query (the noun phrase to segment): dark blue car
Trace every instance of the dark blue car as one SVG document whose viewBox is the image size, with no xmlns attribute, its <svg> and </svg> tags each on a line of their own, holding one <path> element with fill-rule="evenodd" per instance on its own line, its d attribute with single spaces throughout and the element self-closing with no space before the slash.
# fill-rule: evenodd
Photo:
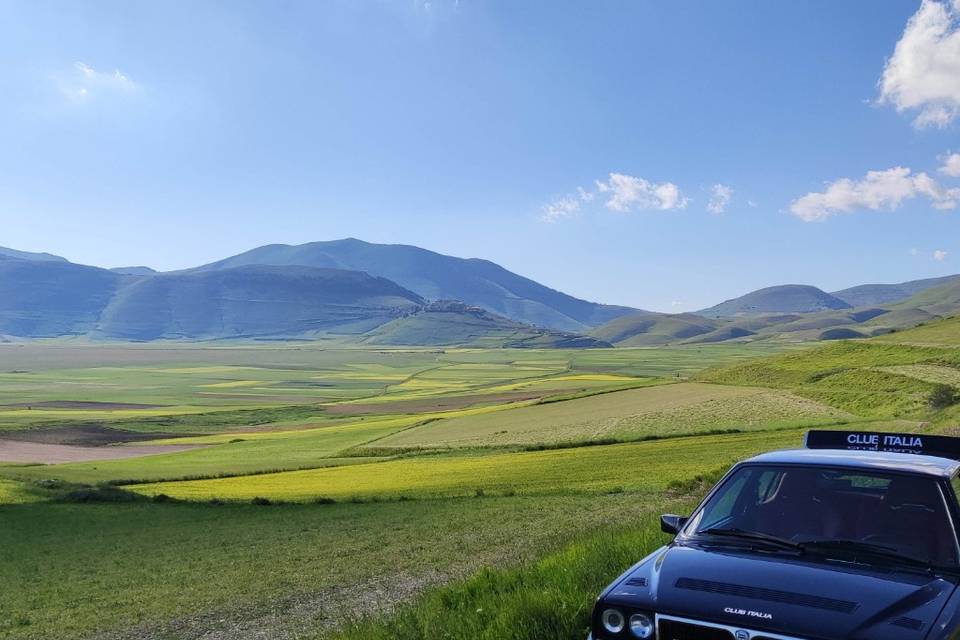
<svg viewBox="0 0 960 640">
<path fill-rule="evenodd" d="M 939 640 L 960 639 L 960 549 L 958 545 L 960 440 L 938 436 L 820 431 L 807 434 L 807 449 L 763 454 L 733 466 L 690 517 L 663 515 L 662 529 L 676 538 L 635 565 L 603 591 L 592 616 L 591 640 L 655 639 L 660 640 Z"/>
</svg>

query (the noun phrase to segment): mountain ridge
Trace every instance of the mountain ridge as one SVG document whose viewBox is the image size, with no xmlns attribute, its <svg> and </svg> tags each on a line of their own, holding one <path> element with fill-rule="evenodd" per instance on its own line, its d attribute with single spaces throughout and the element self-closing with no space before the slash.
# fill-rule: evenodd
<svg viewBox="0 0 960 640">
<path fill-rule="evenodd" d="M 208 271 L 246 264 L 296 265 L 329 267 L 362 271 L 389 279 L 429 300 L 460 300 L 514 320 L 528 324 L 569 331 L 581 331 L 604 323 L 614 318 L 640 311 L 629 307 L 601 304 L 579 299 L 512 272 L 493 262 L 479 258 L 459 258 L 405 244 L 375 244 L 352 238 L 339 240 L 312 242 L 299 245 L 273 244 L 255 248 L 228 258 L 194 268 L 189 271 Z"/>
</svg>

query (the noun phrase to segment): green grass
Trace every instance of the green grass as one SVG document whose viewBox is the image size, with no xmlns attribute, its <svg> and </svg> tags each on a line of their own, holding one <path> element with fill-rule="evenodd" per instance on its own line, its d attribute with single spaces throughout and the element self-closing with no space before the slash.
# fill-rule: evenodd
<svg viewBox="0 0 960 640">
<path fill-rule="evenodd" d="M 385 619 L 381 616 L 354 621 L 334 637 L 340 640 L 419 640 L 423 638 L 443 638 L 451 640 L 542 640 L 546 638 L 569 640 L 583 640 L 589 631 L 590 617 L 596 597 L 613 578 L 668 540 L 659 530 L 655 519 L 649 518 L 642 526 L 586 536 L 562 549 L 526 566 L 510 569 L 486 569 L 463 582 L 433 590 Z M 665 504 L 664 509 L 687 510 L 690 506 Z"/>
<path fill-rule="evenodd" d="M 877 341 L 837 342 L 801 352 L 783 354 L 705 371 L 697 377 L 708 382 L 736 385 L 756 385 L 791 390 L 795 393 L 861 416 L 929 419 L 931 415 L 925 399 L 933 387 L 932 383 L 916 375 L 911 375 L 901 368 L 919 365 L 960 369 L 960 349 L 923 346 Z"/>
<path fill-rule="evenodd" d="M 915 328 L 886 335 L 877 339 L 881 341 L 922 345 L 945 346 L 960 346 L 960 316 L 931 322 Z"/>
<path fill-rule="evenodd" d="M 44 498 L 36 491 L 31 491 L 30 488 L 22 483 L 8 479 L 0 478 L 0 505 L 4 505 L 23 504 L 40 501 Z"/>
<path fill-rule="evenodd" d="M 375 443 L 378 448 L 391 447 L 477 446 L 579 442 L 609 438 L 623 440 L 730 429 L 760 429 L 792 424 L 799 426 L 834 423 L 853 418 L 849 414 L 788 393 L 772 392 L 766 389 L 683 383 L 614 393 L 437 421 L 383 438 Z"/>
<path fill-rule="evenodd" d="M 664 489 L 670 482 L 684 479 L 705 471 L 705 461 L 710 470 L 766 449 L 801 445 L 802 431 L 791 431 L 678 438 L 640 443 L 511 453 L 478 453 L 457 455 L 421 456 L 384 462 L 230 478 L 131 485 L 128 489 L 150 495 L 164 494 L 179 499 L 248 501 L 258 497 L 281 501 L 309 501 L 321 497 L 339 500 L 393 500 L 403 498 L 439 498 L 474 495 L 480 492 L 490 495 L 549 495 L 579 493 L 594 494 L 622 491 L 654 491 Z"/>
<path fill-rule="evenodd" d="M 69 640 L 107 631 L 128 632 L 132 626 L 151 631 L 152 637 L 182 637 L 242 623 L 272 625 L 300 636 L 306 629 L 369 610 L 371 600 L 387 605 L 411 597 L 418 587 L 468 575 L 482 566 L 510 564 L 547 553 L 569 539 L 610 521 L 629 526 L 654 517 L 647 497 L 618 495 L 595 497 L 492 498 L 394 503 L 280 507 L 126 504 L 32 504 L 0 507 L 0 628 L 0 638 L 7 640 Z"/>
</svg>

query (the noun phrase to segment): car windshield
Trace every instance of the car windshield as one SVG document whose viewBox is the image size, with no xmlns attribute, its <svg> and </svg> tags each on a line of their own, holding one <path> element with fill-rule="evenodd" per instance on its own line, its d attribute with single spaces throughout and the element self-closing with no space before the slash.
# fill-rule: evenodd
<svg viewBox="0 0 960 640">
<path fill-rule="evenodd" d="M 800 549 L 848 550 L 917 560 L 939 566 L 955 566 L 958 561 L 957 543 L 947 506 L 938 482 L 930 478 L 854 470 L 747 465 L 734 472 L 711 497 L 685 529 L 687 535 L 701 535 L 727 539 L 739 539 Z"/>
</svg>

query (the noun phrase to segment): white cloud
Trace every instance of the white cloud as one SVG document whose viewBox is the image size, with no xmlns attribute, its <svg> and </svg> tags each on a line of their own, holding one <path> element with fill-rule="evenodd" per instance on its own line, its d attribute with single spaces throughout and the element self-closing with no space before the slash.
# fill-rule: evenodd
<svg viewBox="0 0 960 640">
<path fill-rule="evenodd" d="M 109 72 L 99 71 L 80 61 L 74 63 L 71 73 L 68 74 L 60 79 L 60 89 L 63 95 L 70 101 L 80 103 L 111 94 L 131 94 L 140 90 L 139 85 L 118 69 Z"/>
<path fill-rule="evenodd" d="M 950 177 L 960 177 L 960 153 L 952 153 L 942 157 L 943 165 L 939 168 L 939 172 Z"/>
<path fill-rule="evenodd" d="M 681 192 L 678 186 L 672 182 L 653 183 L 641 178 L 619 173 L 610 173 L 607 182 L 596 180 L 597 192 L 609 195 L 604 205 L 610 210 L 620 212 L 630 212 L 636 209 L 648 209 L 669 210 L 687 207 L 688 200 Z"/>
<path fill-rule="evenodd" d="M 943 250 L 935 250 L 933 253 L 933 258 L 937 261 L 943 262 L 947 258 L 948 252 Z"/>
<path fill-rule="evenodd" d="M 748 206 L 752 208 L 756 208 L 759 206 L 757 202 L 753 200 L 748 200 L 747 202 Z"/>
<path fill-rule="evenodd" d="M 923 0 L 919 9 L 909 20 L 892 56 L 887 62 L 880 80 L 880 102 L 893 105 L 899 112 L 917 111 L 913 124 L 919 128 L 934 126 L 945 127 L 960 114 L 960 13 L 960 3 L 955 0 L 952 5 L 934 0 Z"/>
<path fill-rule="evenodd" d="M 919 254 L 919 250 L 916 248 L 911 248 L 909 252 L 911 256 L 916 256 Z"/>
<path fill-rule="evenodd" d="M 960 188 L 944 188 L 925 172 L 913 173 L 907 167 L 896 167 L 882 171 L 869 171 L 863 179 L 856 181 L 844 178 L 829 184 L 824 192 L 811 192 L 793 201 L 789 210 L 804 221 L 821 221 L 839 213 L 849 213 L 859 209 L 882 210 L 893 210 L 900 206 L 903 201 L 917 197 L 924 197 L 930 200 L 934 208 L 943 210 L 956 208 L 960 199 Z"/>
<path fill-rule="evenodd" d="M 567 196 L 555 200 L 543 206 L 542 220 L 549 222 L 555 222 L 561 219 L 571 217 L 575 215 L 579 212 L 581 205 L 581 200 L 575 197 Z"/>
<path fill-rule="evenodd" d="M 711 189 L 711 197 L 707 207 L 708 211 L 715 214 L 721 214 L 725 211 L 731 200 L 734 190 L 729 186 L 721 184 L 715 184 Z"/>
</svg>

